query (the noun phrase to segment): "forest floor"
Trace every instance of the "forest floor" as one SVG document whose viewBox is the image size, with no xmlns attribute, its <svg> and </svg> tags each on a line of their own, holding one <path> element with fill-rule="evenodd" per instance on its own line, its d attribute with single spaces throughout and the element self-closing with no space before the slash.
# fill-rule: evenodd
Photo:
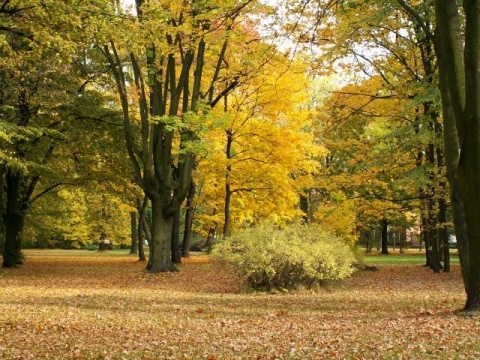
<svg viewBox="0 0 480 360">
<path fill-rule="evenodd" d="M 296 359 L 480 359 L 480 316 L 459 312 L 465 299 L 458 263 L 454 264 L 450 273 L 435 274 L 418 264 L 395 265 L 380 264 L 377 271 L 362 271 L 346 281 L 315 292 L 304 291 L 271 294 L 245 292 L 235 277 L 219 264 L 202 255 L 193 256 L 182 264 L 178 273 L 151 275 L 144 270 L 145 264 L 123 252 L 96 252 L 44 250 L 26 250 L 26 264 L 17 269 L 0 269 L 0 359 Z"/>
</svg>

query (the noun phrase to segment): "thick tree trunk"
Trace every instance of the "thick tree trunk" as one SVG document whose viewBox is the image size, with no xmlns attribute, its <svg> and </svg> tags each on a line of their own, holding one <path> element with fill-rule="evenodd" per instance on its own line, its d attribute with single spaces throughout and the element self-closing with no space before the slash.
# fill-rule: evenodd
<svg viewBox="0 0 480 360">
<path fill-rule="evenodd" d="M 195 209 L 194 208 L 193 203 L 195 196 L 196 188 L 195 183 L 192 179 L 187 197 L 186 207 L 185 222 L 185 227 L 182 248 L 182 256 L 188 258 L 190 255 L 191 238 L 192 234 L 192 228 Z"/>
<path fill-rule="evenodd" d="M 467 298 L 465 306 L 465 310 L 480 310 L 480 220 L 480 144 L 480 24 L 480 0 L 464 0 L 465 27 L 455 0 L 435 0 L 435 11 L 437 27 L 439 37 L 436 49 L 439 66 L 440 89 L 442 98 L 444 125 L 445 156 L 447 168 L 447 175 L 450 185 L 454 221 L 460 260 Z M 463 42 L 462 35 L 463 28 L 465 30 Z"/>
<path fill-rule="evenodd" d="M 0 166 L 0 255 L 4 254 L 3 253 L 4 244 L 5 238 L 5 230 L 4 219 L 5 209 L 4 205 L 5 199 L 5 189 L 4 180 L 5 168 L 2 166 Z M 1 90 L 0 92 L 0 98 L 1 96 Z M 1 105 L 1 100 L 0 103 Z"/>
<path fill-rule="evenodd" d="M 462 146 L 460 158 L 460 174 L 462 175 L 466 217 L 468 226 L 469 252 L 469 267 L 467 279 L 467 299 L 465 308 L 469 310 L 480 310 L 480 0 L 464 0 L 464 6 L 466 19 L 464 60 L 466 85 L 465 92 L 466 105 L 465 110 L 466 114 L 464 118 L 465 124 L 465 138 Z"/>
<path fill-rule="evenodd" d="M 7 170 L 6 175 L 6 204 L 4 216 L 5 232 L 5 238 L 2 267 L 7 268 L 15 267 L 17 264 L 21 264 L 21 233 L 23 229 L 25 212 L 27 205 L 23 204 L 21 199 L 22 183 L 23 176 L 19 173 Z"/>
<path fill-rule="evenodd" d="M 151 273 L 167 272 L 176 271 L 176 269 L 171 258 L 171 240 L 173 217 L 174 216 L 165 214 L 164 210 L 165 206 L 160 200 L 153 198 L 151 199 L 152 207 L 152 226 L 149 259 L 147 266 L 147 270 Z"/>
</svg>

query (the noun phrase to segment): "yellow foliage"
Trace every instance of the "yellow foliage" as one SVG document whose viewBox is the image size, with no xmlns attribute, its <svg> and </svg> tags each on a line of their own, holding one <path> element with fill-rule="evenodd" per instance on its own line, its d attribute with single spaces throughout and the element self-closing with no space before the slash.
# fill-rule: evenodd
<svg viewBox="0 0 480 360">
<path fill-rule="evenodd" d="M 347 198 L 341 191 L 338 191 L 331 193 L 331 200 L 322 202 L 318 207 L 314 215 L 315 220 L 327 231 L 332 233 L 339 237 L 345 239 L 351 246 L 357 241 L 357 235 L 355 231 L 356 225 L 357 205 L 355 200 Z"/>
<path fill-rule="evenodd" d="M 200 189 L 197 200 L 196 231 L 204 235 L 212 224 L 223 226 L 226 184 L 230 186 L 232 193 L 231 209 L 233 226 L 237 227 L 247 223 L 254 223 L 266 219 L 278 224 L 284 224 L 292 219 L 300 217 L 302 212 L 298 209 L 299 194 L 313 183 L 312 175 L 318 172 L 319 163 L 317 159 L 325 155 L 325 149 L 315 144 L 313 135 L 310 131 L 312 118 L 306 106 L 302 107 L 310 97 L 307 91 L 308 80 L 305 66 L 298 62 L 292 63 L 283 56 L 276 56 L 271 62 L 263 65 L 256 75 L 250 79 L 249 83 L 241 86 L 228 97 L 227 110 L 217 108 L 212 111 L 208 118 L 211 130 L 205 134 L 204 144 L 205 156 L 200 160 L 194 176 Z M 227 154 L 227 143 L 230 137 L 231 143 L 230 150 Z"/>
</svg>

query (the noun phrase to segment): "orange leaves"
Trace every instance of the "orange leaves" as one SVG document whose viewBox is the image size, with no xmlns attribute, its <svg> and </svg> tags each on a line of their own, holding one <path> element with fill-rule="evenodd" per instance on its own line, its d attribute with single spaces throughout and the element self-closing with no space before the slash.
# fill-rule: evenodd
<svg viewBox="0 0 480 360">
<path fill-rule="evenodd" d="M 479 358 L 478 337 L 480 318 L 459 315 L 455 311 L 464 305 L 463 286 L 458 265 L 454 265 L 452 273 L 435 275 L 420 265 L 381 266 L 379 271 L 362 272 L 338 286 L 316 292 L 305 292 L 272 294 L 240 292 L 234 278 L 219 264 L 211 262 L 206 255 L 194 256 L 181 265 L 181 272 L 167 276 L 146 274 L 143 265 L 125 253 L 112 252 L 98 253 L 26 250 L 27 264 L 17 269 L 0 270 L 2 285 L 0 289 L 0 358 L 11 359 L 278 359 L 420 359 Z"/>
</svg>

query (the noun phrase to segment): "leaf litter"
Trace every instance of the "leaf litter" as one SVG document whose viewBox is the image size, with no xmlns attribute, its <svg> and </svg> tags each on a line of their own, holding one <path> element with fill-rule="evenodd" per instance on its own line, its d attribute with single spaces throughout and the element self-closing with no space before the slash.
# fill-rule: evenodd
<svg viewBox="0 0 480 360">
<path fill-rule="evenodd" d="M 480 359 L 480 316 L 466 316 L 459 311 L 465 300 L 459 265 L 454 265 L 451 273 L 434 274 L 420 265 L 383 265 L 378 272 L 361 272 L 341 283 L 315 292 L 307 291 L 274 294 L 245 292 L 237 279 L 220 264 L 213 262 L 205 255 L 198 255 L 184 261 L 178 273 L 151 275 L 144 270 L 145 265 L 132 256 L 96 254 L 92 256 L 48 256 L 49 251 L 27 253 L 28 262 L 20 268 L 0 270 L 0 358 L 9 359 L 405 359 Z"/>
</svg>

